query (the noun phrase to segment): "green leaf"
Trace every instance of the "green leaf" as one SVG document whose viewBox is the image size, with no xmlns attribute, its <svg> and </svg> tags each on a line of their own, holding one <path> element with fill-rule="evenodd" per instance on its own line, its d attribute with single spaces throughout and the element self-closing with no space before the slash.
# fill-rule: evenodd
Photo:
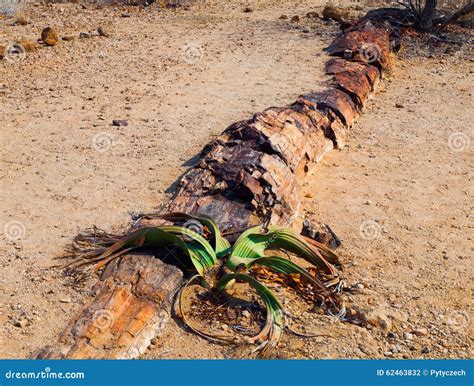
<svg viewBox="0 0 474 386">
<path fill-rule="evenodd" d="M 317 248 L 314 247 L 309 244 L 292 230 L 287 228 L 283 228 L 271 227 L 267 233 L 263 233 L 263 229 L 260 225 L 249 229 L 240 235 L 231 252 L 231 258 L 228 262 L 227 267 L 234 271 L 238 268 L 235 264 L 238 260 L 233 257 L 239 257 L 243 259 L 251 259 L 263 257 L 267 249 L 280 249 L 292 252 L 305 259 L 316 266 L 331 274 L 337 274 L 336 269 L 322 257 Z"/>
<path fill-rule="evenodd" d="M 198 273 L 203 275 L 206 270 L 214 266 L 217 262 L 216 256 L 214 251 L 208 242 L 199 234 L 187 228 L 174 226 L 165 226 L 163 227 L 150 227 L 138 229 L 125 237 L 108 248 L 102 254 L 90 261 L 99 262 L 100 267 L 101 266 L 129 251 L 141 247 L 163 247 L 175 245 L 179 247 L 191 260 Z M 190 241 L 185 241 L 182 239 L 185 235 Z"/>
<path fill-rule="evenodd" d="M 332 293 L 319 278 L 315 277 L 309 272 L 295 263 L 285 258 L 277 256 L 265 256 L 253 259 L 245 259 L 237 258 L 232 263 L 233 265 L 237 264 L 238 266 L 244 264 L 247 269 L 255 265 L 261 265 L 272 269 L 277 272 L 287 275 L 292 274 L 299 274 L 307 279 L 314 287 L 317 291 L 316 293 L 323 301 L 331 297 Z M 232 256 L 229 260 L 235 259 Z"/>
<path fill-rule="evenodd" d="M 218 226 L 216 222 L 208 216 L 202 215 L 190 215 L 185 213 L 179 212 L 166 213 L 168 214 L 160 215 L 159 217 L 173 222 L 177 221 L 181 221 L 194 220 L 200 222 L 202 225 L 207 227 L 213 236 L 213 241 L 212 243 L 214 247 L 215 253 L 218 257 L 222 257 L 229 253 L 230 248 L 230 244 L 227 239 L 222 236 Z"/>
<path fill-rule="evenodd" d="M 184 242 L 189 248 L 193 248 L 195 252 L 201 256 L 203 263 L 205 267 L 210 268 L 217 264 L 217 257 L 215 251 L 206 239 L 198 233 L 188 228 L 181 226 L 160 226 L 159 229 L 165 232 L 184 238 Z"/>
<path fill-rule="evenodd" d="M 223 290 L 226 288 L 228 283 L 234 280 L 245 282 L 252 286 L 257 292 L 264 304 L 266 309 L 266 322 L 259 334 L 250 339 L 250 343 L 263 342 L 260 348 L 263 355 L 274 347 L 275 347 L 281 337 L 284 327 L 283 314 L 283 306 L 272 292 L 265 286 L 252 277 L 241 273 L 237 273 L 235 274 L 227 274 L 222 277 L 216 285 L 216 290 Z"/>
</svg>

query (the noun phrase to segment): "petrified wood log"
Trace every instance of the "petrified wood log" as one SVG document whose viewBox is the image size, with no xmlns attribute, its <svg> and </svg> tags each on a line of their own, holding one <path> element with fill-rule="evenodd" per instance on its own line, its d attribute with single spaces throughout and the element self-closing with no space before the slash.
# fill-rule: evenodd
<svg viewBox="0 0 474 386">
<path fill-rule="evenodd" d="M 354 24 L 333 41 L 328 50 L 330 55 L 342 57 L 329 60 L 325 68 L 328 75 L 333 75 L 333 87 L 323 92 L 313 92 L 303 95 L 293 104 L 278 108 L 273 107 L 255 115 L 250 119 L 233 124 L 219 137 L 204 148 L 198 165 L 188 171 L 180 180 L 175 195 L 165 210 L 205 214 L 215 219 L 224 233 L 236 235 L 245 228 L 260 223 L 290 226 L 300 206 L 300 186 L 305 177 L 330 149 L 344 146 L 348 130 L 376 85 L 382 70 L 389 70 L 391 65 L 390 54 L 393 31 L 388 31 L 386 21 L 378 15 L 376 19 L 364 18 Z M 151 338 L 158 333 L 163 324 L 163 311 L 169 309 L 170 299 L 182 283 L 182 274 L 177 268 L 162 262 L 163 253 L 157 251 L 154 256 L 125 255 L 118 264 L 107 268 L 94 288 L 96 293 L 66 328 L 55 345 L 45 348 L 38 354 L 37 358 L 137 358 L 148 346 Z M 366 45 L 371 45 L 379 55 L 367 61 Z"/>
<path fill-rule="evenodd" d="M 372 64 L 378 67 L 382 71 L 387 71 L 392 67 L 391 59 L 391 55 L 389 36 L 389 32 L 384 29 L 377 29 L 371 25 L 369 19 L 365 24 L 361 25 L 359 30 L 350 30 L 345 34 L 343 38 L 336 39 L 326 51 L 331 55 L 337 55 L 355 61 Z"/>
<path fill-rule="evenodd" d="M 181 270 L 149 255 L 130 254 L 117 265 L 110 264 L 102 274 L 100 279 L 93 288 L 95 295 L 92 301 L 85 305 L 79 313 L 69 324 L 61 335 L 55 345 L 46 347 L 37 354 L 38 359 L 66 358 L 73 359 L 103 359 L 110 358 L 123 359 L 136 358 L 149 346 L 151 339 L 159 334 L 167 321 L 168 315 L 164 310 L 170 307 L 172 298 L 182 281 L 183 274 Z"/>
</svg>

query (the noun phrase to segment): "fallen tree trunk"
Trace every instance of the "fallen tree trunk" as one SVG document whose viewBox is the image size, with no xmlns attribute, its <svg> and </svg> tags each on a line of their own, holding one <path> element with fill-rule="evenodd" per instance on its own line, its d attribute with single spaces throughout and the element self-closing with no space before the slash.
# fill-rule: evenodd
<svg viewBox="0 0 474 386">
<path fill-rule="evenodd" d="M 225 234 L 236 235 L 245 228 L 261 223 L 290 226 L 297 214 L 301 199 L 300 186 L 305 177 L 330 149 L 344 147 L 347 133 L 384 71 L 390 71 L 391 34 L 387 29 L 383 17 L 370 18 L 366 16 L 336 38 L 328 51 L 330 55 L 341 57 L 327 61 L 326 72 L 333 76 L 333 86 L 326 91 L 302 95 L 295 103 L 284 107 L 272 108 L 256 114 L 250 119 L 233 124 L 219 137 L 204 148 L 199 164 L 187 172 L 179 182 L 177 192 L 164 211 L 178 211 L 193 214 L 204 214 L 213 218 Z M 35 358 L 135 358 L 142 354 L 162 328 L 165 312 L 170 306 L 171 299 L 182 283 L 182 274 L 179 269 L 163 262 L 163 251 L 157 251 L 154 256 L 125 255 L 118 264 L 107 267 L 94 288 L 95 294 L 62 333 L 57 343 L 41 350 Z M 368 61 L 363 49 L 368 45 L 375 47 L 376 57 Z M 151 225 L 158 220 L 148 220 L 139 224 Z"/>
</svg>

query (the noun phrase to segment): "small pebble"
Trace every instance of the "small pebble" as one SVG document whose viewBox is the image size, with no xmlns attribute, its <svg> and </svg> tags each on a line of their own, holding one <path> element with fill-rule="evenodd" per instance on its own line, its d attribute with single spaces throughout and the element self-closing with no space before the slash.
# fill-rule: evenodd
<svg viewBox="0 0 474 386">
<path fill-rule="evenodd" d="M 128 126 L 128 121 L 126 120 L 113 120 L 112 123 L 113 126 L 124 127 L 124 126 Z"/>
<path fill-rule="evenodd" d="M 19 328 L 23 328 L 27 326 L 28 324 L 28 320 L 26 319 L 20 319 L 22 320 L 17 320 L 14 322 L 14 326 Z"/>
<path fill-rule="evenodd" d="M 428 330 L 425 328 L 418 328 L 413 331 L 413 333 L 414 335 L 419 336 L 424 336 L 428 335 Z"/>
<path fill-rule="evenodd" d="M 413 339 L 413 334 L 409 333 L 410 332 L 405 332 L 403 336 L 404 336 L 404 340 L 408 341 Z"/>
<path fill-rule="evenodd" d="M 90 33 L 86 32 L 81 32 L 79 35 L 80 38 L 83 39 L 87 39 L 91 37 Z"/>
<path fill-rule="evenodd" d="M 300 16 L 296 15 L 291 18 L 291 22 L 295 23 L 299 23 L 300 21 Z"/>
<path fill-rule="evenodd" d="M 387 335 L 387 338 L 391 340 L 397 339 L 398 338 L 398 334 L 393 332 L 389 332 Z"/>
<path fill-rule="evenodd" d="M 97 30 L 98 34 L 103 37 L 109 37 L 109 35 L 104 29 L 102 26 L 99 26 Z"/>
</svg>

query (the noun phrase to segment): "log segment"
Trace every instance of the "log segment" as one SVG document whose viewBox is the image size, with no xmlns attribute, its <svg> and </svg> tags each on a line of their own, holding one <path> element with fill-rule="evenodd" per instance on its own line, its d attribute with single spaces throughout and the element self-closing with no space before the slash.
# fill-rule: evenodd
<svg viewBox="0 0 474 386">
<path fill-rule="evenodd" d="M 379 16 L 361 19 L 335 39 L 327 51 L 333 58 L 326 63 L 326 73 L 333 76 L 332 87 L 322 92 L 311 92 L 301 96 L 295 103 L 282 107 L 273 107 L 256 114 L 252 118 L 233 124 L 219 137 L 203 149 L 200 163 L 191 169 L 180 179 L 176 193 L 164 211 L 179 211 L 194 214 L 205 214 L 215 219 L 224 233 L 236 235 L 245 228 L 260 223 L 288 226 L 292 224 L 300 204 L 300 186 L 305 177 L 330 149 L 343 147 L 347 140 L 347 132 L 376 86 L 382 71 L 390 71 L 393 31 L 388 30 L 386 19 Z M 95 294 L 66 328 L 55 345 L 43 349 L 36 358 L 137 358 L 148 346 L 151 338 L 157 334 L 163 323 L 163 311 L 169 309 L 170 299 L 182 283 L 182 273 L 175 267 L 162 262 L 163 250 L 152 256 L 125 255 L 116 266 L 107 267 L 95 287 Z"/>
</svg>

